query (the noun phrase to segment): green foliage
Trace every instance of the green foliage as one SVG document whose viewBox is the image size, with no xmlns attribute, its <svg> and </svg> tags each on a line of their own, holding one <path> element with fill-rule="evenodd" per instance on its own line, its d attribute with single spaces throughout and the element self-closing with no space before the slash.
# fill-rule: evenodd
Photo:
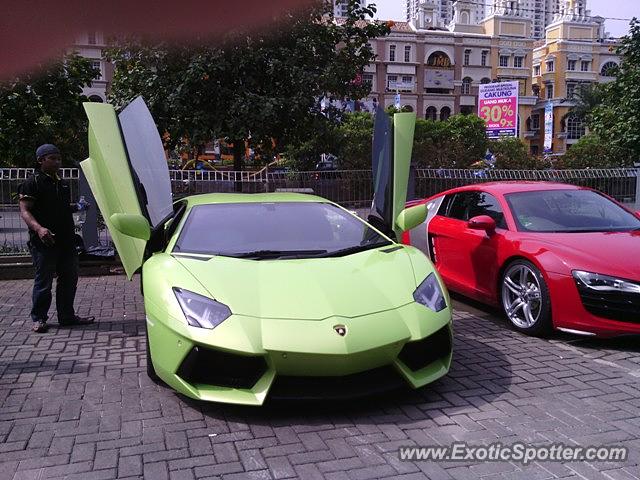
<svg viewBox="0 0 640 480">
<path fill-rule="evenodd" d="M 621 166 L 609 142 L 603 140 L 596 134 L 591 133 L 584 136 L 576 143 L 571 146 L 567 151 L 558 161 L 557 168 L 573 169 L 592 168 L 613 168 Z"/>
<path fill-rule="evenodd" d="M 340 168 L 349 169 L 371 169 L 372 141 L 374 118 L 370 113 L 352 113 L 346 115 L 338 128 L 338 133 L 340 141 L 338 152 Z"/>
<path fill-rule="evenodd" d="M 574 98 L 575 104 L 570 110 L 569 114 L 574 116 L 584 122 L 588 122 L 590 120 L 592 112 L 603 103 L 603 84 L 586 84 L 584 85 L 580 85 L 576 90 Z"/>
<path fill-rule="evenodd" d="M 355 0 L 350 0 L 348 17 L 339 23 L 333 21 L 331 2 L 315 0 L 309 8 L 292 12 L 283 12 L 277 21 L 261 33 L 252 34 L 232 32 L 214 43 L 205 39 L 189 45 L 172 46 L 162 43 L 151 43 L 137 39 L 129 39 L 117 44 L 106 53 L 117 64 L 109 101 L 122 106 L 140 94 L 144 97 L 161 131 L 168 133 L 167 146 L 174 147 L 186 139 L 192 145 L 200 145 L 215 138 L 249 140 L 252 147 L 259 152 L 274 139 L 278 153 L 289 143 L 297 143 L 302 150 L 314 151 L 312 144 L 304 145 L 320 129 L 330 131 L 330 127 L 319 125 L 334 120 L 324 116 L 320 110 L 319 99 L 325 96 L 332 98 L 363 98 L 371 91 L 368 83 L 356 84 L 353 80 L 362 69 L 373 61 L 374 54 L 368 42 L 389 32 L 387 24 L 361 21 L 374 15 L 375 7 L 363 7 Z"/>
<path fill-rule="evenodd" d="M 496 159 L 495 168 L 502 169 L 537 169 L 542 168 L 542 163 L 534 157 L 529 154 L 526 144 L 521 139 L 517 138 L 509 137 L 492 142 L 489 147 L 490 151 L 495 155 Z"/>
<path fill-rule="evenodd" d="M 611 156 L 604 163 L 611 164 L 611 160 L 615 158 L 617 166 L 629 166 L 640 159 L 640 99 L 640 22 L 635 17 L 631 22 L 629 35 L 623 38 L 617 52 L 621 57 L 622 61 L 617 71 L 615 81 L 605 84 L 600 87 L 602 94 L 602 102 L 598 107 L 594 108 L 588 118 L 588 124 L 590 129 L 594 134 L 607 142 L 607 150 Z"/>
<path fill-rule="evenodd" d="M 417 119 L 414 140 L 413 158 L 419 168 L 467 168 L 474 163 L 484 157 L 488 145 L 485 133 L 485 122 L 476 115 L 455 115 L 444 121 L 437 121 Z"/>
<path fill-rule="evenodd" d="M 75 55 L 68 55 L 64 60 L 0 84 L 0 166 L 32 167 L 35 161 L 35 149 L 42 143 L 54 143 L 62 150 L 64 164 L 71 166 L 86 157 L 86 118 L 82 109 L 82 102 L 88 101 L 82 94 L 82 88 L 100 73 L 93 68 L 89 60 Z"/>
</svg>

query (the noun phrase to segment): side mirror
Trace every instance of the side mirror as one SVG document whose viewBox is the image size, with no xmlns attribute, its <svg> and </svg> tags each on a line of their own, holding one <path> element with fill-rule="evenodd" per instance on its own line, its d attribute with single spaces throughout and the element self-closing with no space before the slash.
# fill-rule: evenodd
<svg viewBox="0 0 640 480">
<path fill-rule="evenodd" d="M 116 230 L 128 236 L 144 240 L 149 240 L 151 231 L 150 226 L 146 218 L 140 215 L 130 214 L 116 213 L 110 216 L 110 220 Z"/>
<path fill-rule="evenodd" d="M 404 232 L 412 229 L 424 222 L 427 216 L 427 204 L 422 204 L 408 208 L 401 211 L 396 220 L 396 225 Z"/>
<path fill-rule="evenodd" d="M 468 222 L 468 228 L 476 230 L 484 230 L 490 235 L 495 232 L 496 224 L 494 219 L 487 215 L 481 215 L 471 218 Z"/>
</svg>

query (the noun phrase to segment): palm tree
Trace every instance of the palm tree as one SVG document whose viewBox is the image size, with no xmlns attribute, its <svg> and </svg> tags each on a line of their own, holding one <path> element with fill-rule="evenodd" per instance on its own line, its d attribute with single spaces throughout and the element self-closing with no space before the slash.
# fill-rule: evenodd
<svg viewBox="0 0 640 480">
<path fill-rule="evenodd" d="M 574 117 L 586 123 L 592 111 L 602 103 L 603 97 L 602 87 L 597 84 L 585 84 L 577 87 L 572 99 L 576 104 L 569 110 L 569 115 Z"/>
</svg>

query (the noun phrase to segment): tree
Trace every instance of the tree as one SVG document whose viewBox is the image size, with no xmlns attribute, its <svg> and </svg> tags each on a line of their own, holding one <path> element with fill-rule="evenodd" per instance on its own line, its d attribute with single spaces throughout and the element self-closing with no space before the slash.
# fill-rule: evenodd
<svg viewBox="0 0 640 480">
<path fill-rule="evenodd" d="M 595 168 L 613 168 L 621 166 L 619 160 L 615 155 L 608 141 L 604 141 L 596 134 L 591 133 L 580 138 L 578 142 L 570 146 L 565 155 L 560 158 L 558 167 L 570 169 Z"/>
<path fill-rule="evenodd" d="M 438 121 L 418 119 L 416 124 L 413 157 L 418 166 L 424 168 L 467 168 L 472 164 L 484 157 L 488 143 L 486 138 L 484 121 L 476 115 L 455 115 L 444 121 Z"/>
<path fill-rule="evenodd" d="M 86 147 L 87 122 L 81 104 L 88 99 L 82 95 L 82 88 L 99 74 L 88 59 L 72 54 L 60 61 L 7 82 L 0 84 L 0 165 L 26 167 L 32 166 L 35 160 L 35 150 L 39 144 L 54 143 L 60 148 L 63 154 L 63 160 L 66 165 L 73 165 L 87 156 Z"/>
<path fill-rule="evenodd" d="M 608 147 L 618 162 L 618 166 L 631 165 L 640 159 L 640 106 L 640 22 L 635 17 L 631 22 L 629 35 L 623 37 L 617 51 L 622 61 L 616 72 L 616 77 L 615 81 L 600 86 L 602 93 L 602 103 L 594 109 L 589 117 L 588 125 L 591 131 L 602 139 L 606 139 Z"/>
<path fill-rule="evenodd" d="M 542 168 L 542 164 L 529 154 L 526 145 L 521 139 L 512 137 L 505 138 L 492 142 L 489 147 L 490 151 L 495 155 L 496 159 L 495 167 L 499 169 L 537 169 Z"/>
<path fill-rule="evenodd" d="M 332 121 L 320 109 L 320 98 L 362 98 L 370 92 L 370 85 L 354 81 L 365 66 L 374 60 L 374 52 L 368 42 L 389 32 L 387 24 L 364 21 L 375 13 L 375 6 L 362 7 L 357 0 L 350 0 L 347 19 L 334 22 L 331 2 L 316 0 L 309 9 L 283 13 L 280 19 L 260 34 L 232 32 L 215 45 L 203 39 L 196 44 L 169 46 L 163 43 L 151 43 L 138 39 L 125 39 L 107 52 L 116 65 L 110 100 L 117 105 L 124 105 L 139 95 L 143 95 L 161 131 L 168 132 L 167 146 L 172 147 L 186 140 L 195 148 L 215 138 L 226 138 L 234 144 L 234 168 L 241 170 L 241 147 L 247 142 L 257 150 L 275 143 L 275 151 L 280 152 L 289 141 L 302 143 L 315 133 L 319 124 Z"/>
<path fill-rule="evenodd" d="M 575 104 L 568 113 L 584 123 L 588 122 L 593 111 L 602 104 L 603 98 L 603 90 L 600 84 L 587 84 L 583 85 L 580 85 L 576 90 L 574 97 Z"/>
</svg>

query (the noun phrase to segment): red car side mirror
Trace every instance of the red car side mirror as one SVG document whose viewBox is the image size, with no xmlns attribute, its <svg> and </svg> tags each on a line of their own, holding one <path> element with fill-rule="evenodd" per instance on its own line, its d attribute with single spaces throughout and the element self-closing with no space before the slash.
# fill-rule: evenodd
<svg viewBox="0 0 640 480">
<path fill-rule="evenodd" d="M 487 215 L 480 215 L 472 218 L 468 221 L 468 227 L 471 229 L 480 230 L 484 230 L 490 235 L 495 232 L 496 224 L 494 219 Z"/>
</svg>

